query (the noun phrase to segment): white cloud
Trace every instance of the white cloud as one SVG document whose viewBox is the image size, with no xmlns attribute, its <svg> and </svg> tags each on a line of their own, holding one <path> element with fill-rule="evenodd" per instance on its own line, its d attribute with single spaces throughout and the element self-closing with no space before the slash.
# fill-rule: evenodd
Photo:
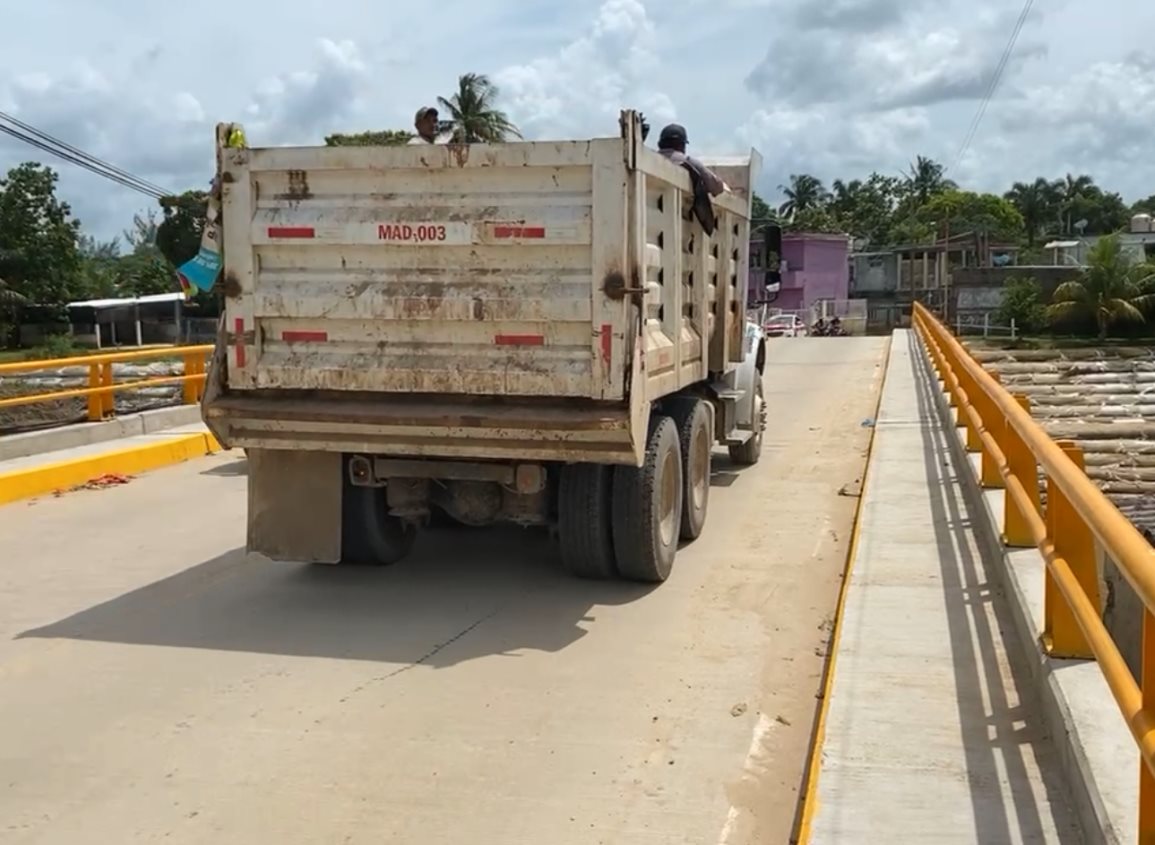
<svg viewBox="0 0 1155 845">
<path fill-rule="evenodd" d="M 165 17 L 156 7 L 124 0 L 111 15 L 82 0 L 42 0 L 26 9 L 28 34 L 0 53 L 0 108 L 72 144 L 174 191 L 204 185 L 211 176 L 213 123 L 241 118 L 256 144 L 317 143 L 329 132 L 408 127 L 415 107 L 453 89 L 459 72 L 486 72 L 501 88 L 503 106 L 528 137 L 590 137 L 615 131 L 619 108 L 639 107 L 656 127 L 674 118 L 688 126 L 697 152 L 727 154 L 754 144 L 765 158 L 761 189 L 770 194 L 793 173 L 810 172 L 826 180 L 900 171 L 919 153 L 951 165 L 1018 9 L 993 0 L 651 0 L 581 0 L 555 7 L 495 0 L 444 0 L 434 15 L 419 7 L 388 8 L 367 0 L 283 0 L 276 16 L 224 0 L 203 0 L 200 15 L 182 23 L 180 39 L 157 42 Z M 1148 152 L 1155 119 L 1155 69 L 1148 44 L 1155 8 L 1144 0 L 1118 0 L 1109 16 L 1074 0 L 1052 0 L 1029 20 L 972 148 L 951 174 L 968 185 L 1001 191 L 1014 180 L 1084 171 L 1133 200 L 1155 192 L 1155 159 Z M 46 157 L 61 173 L 60 191 L 88 227 L 104 237 L 118 232 L 150 200 Z M 40 153 L 0 136 L 0 171 Z M 135 54 L 112 48 L 123 42 L 139 45 Z"/>
<path fill-rule="evenodd" d="M 617 114 L 626 104 L 643 110 L 654 125 L 675 118 L 674 101 L 655 84 L 662 76 L 654 25 L 642 0 L 605 0 L 586 31 L 555 54 L 534 58 L 527 63 L 511 65 L 497 72 L 494 81 L 500 86 L 508 109 L 530 136 L 577 137 L 589 134 L 595 121 L 605 128 L 599 131 L 615 131 Z"/>
</svg>

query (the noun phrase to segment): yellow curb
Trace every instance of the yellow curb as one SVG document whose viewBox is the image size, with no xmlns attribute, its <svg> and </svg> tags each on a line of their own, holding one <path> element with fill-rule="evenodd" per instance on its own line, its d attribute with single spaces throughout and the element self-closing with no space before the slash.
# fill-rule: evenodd
<svg viewBox="0 0 1155 845">
<path fill-rule="evenodd" d="M 837 652 L 841 639 L 843 619 L 857 552 L 862 514 L 862 507 L 870 474 L 879 415 L 893 343 L 893 333 L 887 344 L 882 363 L 882 373 L 873 416 L 875 424 L 870 433 L 864 470 L 858 500 L 855 506 L 852 528 L 830 637 L 828 642 L 826 664 L 821 687 L 821 699 L 813 731 L 804 780 L 801 812 L 795 834 L 791 841 L 800 845 L 810 845 L 813 821 L 818 807 L 818 782 L 821 770 L 821 757 L 826 735 L 826 725 L 837 662 Z"/>
<path fill-rule="evenodd" d="M 107 474 L 131 475 L 222 451 L 214 436 L 207 431 L 164 438 L 162 433 L 157 442 L 110 451 L 0 474 L 0 505 L 51 493 L 58 490 L 67 490 Z"/>
</svg>

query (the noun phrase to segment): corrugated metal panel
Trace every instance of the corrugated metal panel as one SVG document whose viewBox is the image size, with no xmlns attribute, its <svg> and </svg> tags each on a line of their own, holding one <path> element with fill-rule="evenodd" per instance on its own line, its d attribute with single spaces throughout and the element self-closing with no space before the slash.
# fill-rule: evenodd
<svg viewBox="0 0 1155 845">
<path fill-rule="evenodd" d="M 457 167 L 446 151 L 411 148 L 342 151 L 289 149 L 242 151 L 225 187 L 225 282 L 234 286 L 226 321 L 234 354 L 230 367 L 232 387 L 605 398 L 601 367 L 603 316 L 594 317 L 601 284 L 593 265 L 593 169 L 589 143 L 499 146 L 482 160 Z M 249 254 L 237 257 L 238 227 L 244 227 Z"/>
</svg>

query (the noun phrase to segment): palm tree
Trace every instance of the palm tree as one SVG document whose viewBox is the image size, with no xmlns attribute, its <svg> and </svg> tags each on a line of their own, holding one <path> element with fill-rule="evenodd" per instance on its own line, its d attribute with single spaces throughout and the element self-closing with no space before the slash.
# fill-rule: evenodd
<svg viewBox="0 0 1155 845">
<path fill-rule="evenodd" d="M 789 186 L 780 185 L 779 189 L 786 197 L 779 210 L 782 216 L 791 220 L 799 213 L 818 208 L 827 203 L 831 197 L 820 180 L 808 174 L 791 174 Z"/>
<path fill-rule="evenodd" d="M 1104 341 L 1111 326 L 1121 322 L 1146 322 L 1145 313 L 1155 308 L 1155 294 L 1147 292 L 1155 281 L 1155 267 L 1138 263 L 1122 248 L 1122 242 L 1118 235 L 1108 235 L 1100 238 L 1088 252 L 1086 269 L 1081 279 L 1064 283 L 1057 288 L 1047 312 L 1052 319 L 1059 320 L 1071 317 L 1091 315 L 1096 321 L 1099 339 Z"/>
<path fill-rule="evenodd" d="M 918 206 L 926 204 L 934 195 L 950 190 L 955 190 L 958 186 L 953 180 L 945 178 L 945 167 L 932 159 L 919 155 L 911 165 L 906 176 L 905 186 L 909 194 L 915 199 Z"/>
<path fill-rule="evenodd" d="M 1057 181 L 1054 186 L 1059 195 L 1059 220 L 1061 231 L 1065 234 L 1070 234 L 1073 226 L 1073 209 L 1084 196 L 1088 196 L 1100 192 L 1092 177 L 1085 175 L 1075 176 L 1069 173 L 1064 178 Z"/>
<path fill-rule="evenodd" d="M 443 121 L 444 129 L 451 132 L 453 143 L 497 143 L 513 138 L 522 138 L 521 133 L 504 112 L 496 108 L 499 90 L 485 75 L 472 73 L 460 75 L 458 91 L 450 98 L 438 97 L 438 103 L 449 116 L 449 120 Z"/>
<path fill-rule="evenodd" d="M 1015 206 L 1023 217 L 1027 235 L 1028 247 L 1034 247 L 1037 235 L 1043 231 L 1048 223 L 1052 221 L 1055 210 L 1058 205 L 1060 196 L 1058 186 L 1039 176 L 1033 183 L 1016 182 L 1004 197 Z"/>
</svg>

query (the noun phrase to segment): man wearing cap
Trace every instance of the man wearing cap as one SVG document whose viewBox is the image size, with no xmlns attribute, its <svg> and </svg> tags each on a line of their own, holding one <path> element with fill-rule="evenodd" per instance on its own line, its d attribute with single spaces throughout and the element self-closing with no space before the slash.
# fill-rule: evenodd
<svg viewBox="0 0 1155 845">
<path fill-rule="evenodd" d="M 408 142 L 409 145 L 432 144 L 437 143 L 439 127 L 439 113 L 436 108 L 427 106 L 421 108 L 416 112 L 414 125 L 417 135 Z"/>
<path fill-rule="evenodd" d="M 674 164 L 685 166 L 697 174 L 711 196 L 716 196 L 730 189 L 724 181 L 698 160 L 686 154 L 685 150 L 688 142 L 685 128 L 677 124 L 669 124 L 661 130 L 658 143 L 658 151 Z"/>
</svg>

